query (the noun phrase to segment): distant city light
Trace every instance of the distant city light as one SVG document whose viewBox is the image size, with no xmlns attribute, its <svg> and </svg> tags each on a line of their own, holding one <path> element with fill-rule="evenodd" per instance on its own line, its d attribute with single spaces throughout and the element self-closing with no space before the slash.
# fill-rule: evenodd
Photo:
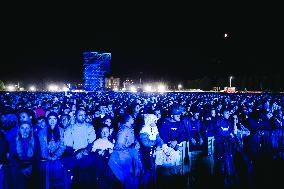
<svg viewBox="0 0 284 189">
<path fill-rule="evenodd" d="M 49 85 L 48 90 L 51 91 L 58 91 L 58 89 L 59 89 L 57 85 L 51 84 L 53 85 Z"/>
<path fill-rule="evenodd" d="M 69 91 L 69 88 L 65 86 L 63 86 L 62 89 L 62 91 Z"/>
<path fill-rule="evenodd" d="M 36 91 L 36 87 L 34 86 L 30 86 L 29 89 L 31 91 Z"/>
<path fill-rule="evenodd" d="M 114 86 L 113 91 L 118 91 L 118 89 L 119 88 L 115 87 Z"/>
<path fill-rule="evenodd" d="M 147 92 L 152 92 L 152 86 L 148 85 L 146 85 L 144 89 L 146 93 Z"/>
<path fill-rule="evenodd" d="M 16 90 L 15 86 L 11 85 L 8 85 L 7 88 L 8 91 L 15 91 Z"/>
<path fill-rule="evenodd" d="M 228 38 L 229 37 L 228 33 L 225 33 L 224 36 L 224 38 Z"/>
<path fill-rule="evenodd" d="M 180 83 L 178 86 L 179 91 L 181 88 L 182 90 L 182 85 Z"/>
<path fill-rule="evenodd" d="M 82 90 L 74 89 L 76 90 L 72 90 L 72 92 L 84 92 L 84 90 Z"/>
<path fill-rule="evenodd" d="M 130 89 L 131 92 L 137 92 L 137 90 L 135 86 L 131 86 Z"/>
<path fill-rule="evenodd" d="M 158 89 L 158 92 L 165 92 L 166 88 L 166 86 L 164 85 L 159 85 L 157 89 Z"/>
</svg>

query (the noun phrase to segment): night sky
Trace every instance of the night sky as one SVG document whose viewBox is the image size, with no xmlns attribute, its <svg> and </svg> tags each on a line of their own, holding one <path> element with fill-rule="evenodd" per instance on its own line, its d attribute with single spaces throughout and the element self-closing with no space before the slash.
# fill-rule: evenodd
<svg viewBox="0 0 284 189">
<path fill-rule="evenodd" d="M 0 80 L 7 82 L 14 82 L 19 81 L 29 83 L 36 83 L 49 81 L 72 82 L 82 82 L 82 66 L 83 60 L 82 51 L 108 52 L 112 53 L 111 68 L 111 75 L 123 78 L 129 77 L 134 79 L 141 75 L 144 80 L 167 80 L 176 81 L 200 78 L 206 76 L 210 78 L 256 74 L 269 76 L 275 74 L 283 75 L 279 67 L 283 62 L 283 49 L 280 45 L 280 30 L 279 15 L 275 14 L 271 15 L 261 11 L 233 12 L 229 9 L 225 12 L 211 11 L 205 14 L 199 13 L 194 17 L 184 14 L 175 17 L 169 16 L 152 19 L 149 23 L 142 18 L 133 25 L 128 22 L 122 25 L 114 24 L 103 31 L 99 28 L 90 26 L 79 30 L 79 32 L 71 31 L 72 25 L 62 26 L 58 25 L 41 29 L 40 31 L 34 31 L 35 26 L 31 27 L 19 27 L 11 35 L 7 29 L 7 35 L 3 37 L 2 59 L 0 73 Z M 79 20 L 75 24 L 79 26 Z M 228 37 L 224 38 L 226 32 Z M 85 26 L 82 22 L 81 27 Z"/>
</svg>

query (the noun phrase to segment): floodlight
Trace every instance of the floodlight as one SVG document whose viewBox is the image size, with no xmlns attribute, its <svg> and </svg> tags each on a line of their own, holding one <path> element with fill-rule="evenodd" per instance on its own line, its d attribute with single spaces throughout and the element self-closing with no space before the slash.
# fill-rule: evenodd
<svg viewBox="0 0 284 189">
<path fill-rule="evenodd" d="M 16 86 L 10 85 L 8 86 L 7 87 L 8 91 L 15 91 L 16 88 L 14 87 Z"/>
<path fill-rule="evenodd" d="M 65 86 L 63 86 L 62 89 L 62 91 L 69 91 L 69 88 Z"/>
<path fill-rule="evenodd" d="M 136 87 L 132 86 L 130 88 L 131 93 L 132 92 L 137 92 L 137 91 Z"/>
<path fill-rule="evenodd" d="M 48 90 L 51 91 L 58 91 L 58 86 L 53 84 L 51 85 L 49 85 Z"/>
<path fill-rule="evenodd" d="M 144 90 L 147 92 L 151 92 L 152 90 L 152 86 L 148 85 L 146 86 L 145 86 Z"/>
<path fill-rule="evenodd" d="M 159 85 L 157 89 L 158 89 L 158 92 L 165 92 L 166 88 L 166 86 L 164 85 Z"/>
<path fill-rule="evenodd" d="M 30 86 L 29 89 L 31 91 L 36 91 L 36 87 L 34 86 Z"/>
</svg>

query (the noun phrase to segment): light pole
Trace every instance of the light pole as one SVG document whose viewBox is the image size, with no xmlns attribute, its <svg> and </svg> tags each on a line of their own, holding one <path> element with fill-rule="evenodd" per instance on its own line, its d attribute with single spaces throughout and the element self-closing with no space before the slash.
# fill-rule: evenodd
<svg viewBox="0 0 284 189">
<path fill-rule="evenodd" d="M 231 81 L 233 78 L 233 76 L 230 76 L 229 82 L 230 84 L 230 88 L 231 86 Z"/>
<path fill-rule="evenodd" d="M 143 72 L 139 72 L 139 76 L 140 76 L 139 80 L 139 84 L 140 84 L 139 88 L 142 88 L 142 76 Z"/>
</svg>

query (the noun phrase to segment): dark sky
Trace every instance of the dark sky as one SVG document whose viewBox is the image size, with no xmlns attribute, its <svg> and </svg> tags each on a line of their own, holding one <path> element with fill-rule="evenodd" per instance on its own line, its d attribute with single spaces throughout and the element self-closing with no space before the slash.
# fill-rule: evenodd
<svg viewBox="0 0 284 189">
<path fill-rule="evenodd" d="M 234 75 L 265 74 L 263 75 L 281 74 L 279 67 L 283 62 L 283 49 L 280 45 L 281 27 L 277 13 L 272 15 L 261 11 L 235 11 L 231 13 L 229 8 L 226 12 L 210 11 L 205 14 L 199 13 L 194 17 L 187 15 L 181 15 L 177 17 L 168 16 L 161 19 L 157 18 L 148 23 L 143 18 L 133 24 L 129 22 L 122 25 L 116 24 L 102 31 L 97 27 L 81 24 L 78 32 L 71 30 L 72 26 L 70 23 L 63 27 L 58 25 L 50 27 L 46 30 L 42 27 L 40 31 L 32 30 L 36 27 L 20 27 L 11 34 L 7 30 L 7 36 L 2 35 L 4 51 L 2 49 L 2 55 L 0 75 L 0 79 L 6 82 L 11 81 L 35 82 L 56 81 L 82 82 L 82 51 L 108 52 L 112 53 L 111 68 L 111 74 L 118 77 L 137 77 L 141 71 L 143 79 L 168 80 L 183 80 L 199 78 L 204 76 L 215 77 Z M 228 38 L 224 38 L 224 33 L 228 33 Z"/>
</svg>

